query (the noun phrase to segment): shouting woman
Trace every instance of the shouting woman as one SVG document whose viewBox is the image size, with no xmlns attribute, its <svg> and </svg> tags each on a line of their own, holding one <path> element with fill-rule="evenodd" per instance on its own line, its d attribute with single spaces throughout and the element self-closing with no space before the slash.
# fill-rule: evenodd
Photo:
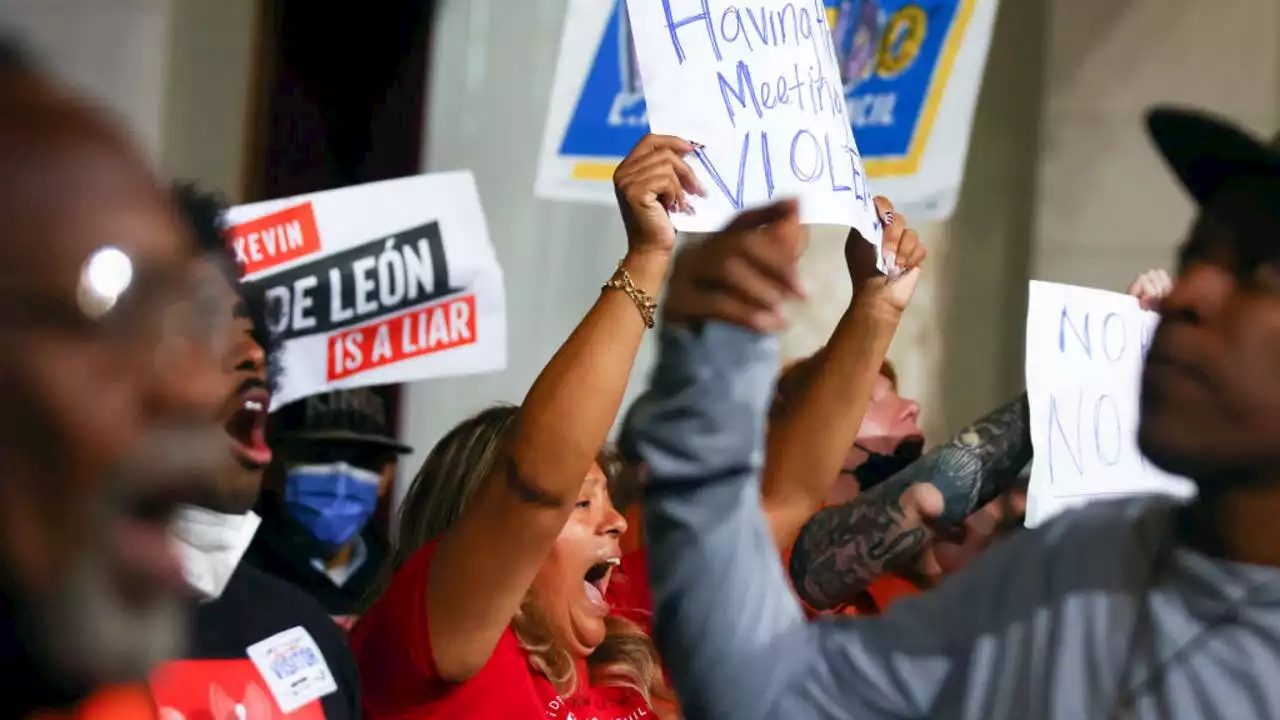
<svg viewBox="0 0 1280 720">
<path fill-rule="evenodd" d="M 519 720 L 579 716 L 611 720 L 647 716 L 666 695 L 657 658 L 648 637 L 633 624 L 611 615 L 606 595 L 626 523 L 612 505 L 608 487 L 614 464 L 601 451 L 619 407 L 644 330 L 653 327 L 656 294 L 665 277 L 676 237 L 667 212 L 686 210 L 686 193 L 702 193 L 684 159 L 694 146 L 673 137 L 646 136 L 616 170 L 615 184 L 628 238 L 628 251 L 589 312 L 540 374 L 519 408 L 492 408 L 458 425 L 433 450 L 414 480 L 401 510 L 401 525 L 389 583 L 353 630 L 351 639 L 365 683 L 365 715 L 371 719 L 423 717 Z"/>
</svg>

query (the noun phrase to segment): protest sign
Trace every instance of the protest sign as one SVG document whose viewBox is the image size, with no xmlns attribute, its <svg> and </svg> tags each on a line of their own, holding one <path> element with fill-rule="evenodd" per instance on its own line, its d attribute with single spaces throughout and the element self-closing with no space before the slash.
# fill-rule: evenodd
<svg viewBox="0 0 1280 720">
<path fill-rule="evenodd" d="M 1146 493 L 1166 493 L 1184 498 L 1195 493 L 1190 481 L 1167 474 L 1148 462 L 1138 449 L 1139 393 L 1143 362 L 1159 318 L 1155 313 L 1142 310 L 1132 296 L 1093 289 L 1036 281 L 1030 285 L 1026 340 L 1026 377 L 1034 458 L 1027 502 L 1026 525 L 1034 527 L 1066 509 L 1099 499 Z"/>
<path fill-rule="evenodd" d="M 729 0 L 632 0 L 627 6 L 652 131 L 698 142 L 690 163 L 707 195 L 689 198 L 694 211 L 672 216 L 677 231 L 708 232 L 723 228 L 736 213 L 781 197 L 799 197 L 801 222 L 855 226 L 865 237 L 878 245 L 880 229 L 862 163 L 846 116 L 832 36 L 821 0 L 766 0 L 741 9 Z"/>
<path fill-rule="evenodd" d="M 979 90 L 991 38 L 998 0 L 823 0 L 827 28 L 834 31 L 839 83 L 864 166 L 875 192 L 892 198 L 899 210 L 915 220 L 943 220 L 952 213 L 959 190 Z M 610 181 L 614 167 L 649 129 L 649 116 L 624 0 L 570 0 L 547 114 L 536 185 L 538 197 L 612 205 L 615 201 Z M 764 18 L 755 4 L 752 17 L 739 10 L 751 34 L 757 33 L 749 17 Z M 679 13 L 682 2 L 692 2 L 699 13 L 701 0 L 672 0 L 673 12 Z"/>
<path fill-rule="evenodd" d="M 247 272 L 246 281 L 266 289 L 269 331 L 283 343 L 283 374 L 272 409 L 307 396 L 334 389 L 398 383 L 502 370 L 506 363 L 505 305 L 502 274 L 492 247 L 474 181 L 469 172 L 450 172 L 386 181 L 235 207 L 226 218 L 234 251 Z"/>
</svg>

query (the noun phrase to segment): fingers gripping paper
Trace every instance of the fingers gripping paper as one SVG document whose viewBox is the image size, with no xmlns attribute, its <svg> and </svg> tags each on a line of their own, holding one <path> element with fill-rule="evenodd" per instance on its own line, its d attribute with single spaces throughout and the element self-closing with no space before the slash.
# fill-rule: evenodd
<svg viewBox="0 0 1280 720">
<path fill-rule="evenodd" d="M 1030 285 L 1026 340 L 1026 378 L 1034 456 L 1025 523 L 1033 528 L 1066 509 L 1094 500 L 1156 492 L 1185 497 L 1194 494 L 1194 486 L 1187 480 L 1167 474 L 1147 461 L 1137 447 L 1141 372 L 1145 356 L 1158 321 L 1157 314 L 1141 310 L 1134 297 L 1100 290 L 1034 281 Z"/>
<path fill-rule="evenodd" d="M 827 13 L 822 0 L 760 0 L 740 7 L 727 0 L 630 0 L 627 4 L 652 132 L 680 137 L 702 145 L 689 161 L 708 197 L 691 199 L 695 213 L 673 215 L 674 226 L 680 231 L 705 232 L 721 229 L 738 211 L 782 197 L 800 197 L 802 222 L 849 225 L 878 247 L 881 233 L 861 160 L 850 126 Z"/>
</svg>

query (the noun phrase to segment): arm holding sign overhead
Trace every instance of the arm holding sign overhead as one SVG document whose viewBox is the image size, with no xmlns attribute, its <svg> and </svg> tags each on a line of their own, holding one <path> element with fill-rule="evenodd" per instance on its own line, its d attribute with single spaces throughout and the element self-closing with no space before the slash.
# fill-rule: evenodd
<svg viewBox="0 0 1280 720">
<path fill-rule="evenodd" d="M 580 490 L 618 412 L 643 333 L 652 323 L 652 299 L 664 280 L 675 240 L 666 208 L 682 204 L 689 171 L 680 157 L 689 147 L 678 139 L 648 136 L 619 167 L 615 181 L 628 236 L 628 252 L 599 299 L 539 375 L 524 400 L 500 458 L 458 520 L 439 542 L 425 595 L 434 664 L 441 678 L 457 682 L 471 678 L 484 666 L 514 616 L 574 508 Z"/>
<path fill-rule="evenodd" d="M 908 229 L 905 217 L 895 215 L 892 203 L 882 197 L 875 200 L 883 228 L 883 257 L 910 270 L 900 279 L 892 282 L 877 270 L 876 249 L 853 229 L 846 239 L 846 259 L 854 288 L 852 302 L 826 345 L 808 361 L 797 388 L 788 394 L 796 398 L 769 421 L 766 457 L 762 479 L 762 503 L 778 548 L 785 553 L 806 521 L 821 508 L 858 433 L 889 346 L 904 311 L 914 291 L 926 253 L 915 231 Z"/>
</svg>

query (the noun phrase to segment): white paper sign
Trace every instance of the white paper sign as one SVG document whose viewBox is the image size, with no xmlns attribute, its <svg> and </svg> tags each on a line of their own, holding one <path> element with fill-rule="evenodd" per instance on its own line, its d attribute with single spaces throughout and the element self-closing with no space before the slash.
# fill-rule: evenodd
<svg viewBox="0 0 1280 720">
<path fill-rule="evenodd" d="M 677 230 L 704 233 L 720 229 L 741 210 L 783 197 L 799 197 L 802 222 L 853 226 L 878 247 L 881 235 L 861 158 L 852 134 L 826 10 L 822 0 L 760 0 L 740 5 L 728 0 L 628 0 L 628 9 L 652 132 L 680 137 L 703 145 L 690 161 L 708 197 L 691 199 L 695 213 L 672 215 Z"/>
<path fill-rule="evenodd" d="M 846 108 L 865 169 L 877 193 L 892 199 L 899 212 L 917 222 L 946 220 L 952 213 L 958 198 L 976 106 L 997 12 L 998 0 L 822 0 L 835 43 Z M 567 0 L 555 76 L 547 109 L 535 188 L 538 198 L 615 206 L 616 199 L 611 180 L 615 167 L 649 129 L 648 113 L 624 0 Z"/>
<path fill-rule="evenodd" d="M 1034 456 L 1025 523 L 1032 528 L 1066 509 L 1099 499 L 1147 493 L 1164 493 L 1185 498 L 1195 494 L 1192 482 L 1167 474 L 1148 462 L 1137 447 L 1141 369 L 1158 320 L 1157 314 L 1141 310 L 1135 298 L 1123 294 L 1033 280 L 1030 285 L 1026 340 L 1026 378 Z"/>
<path fill-rule="evenodd" d="M 228 212 L 229 233 L 249 281 L 265 286 L 270 330 L 283 341 L 283 376 L 272 402 L 273 410 L 303 397 L 335 389 L 408 382 L 502 370 L 506 364 L 506 333 L 503 277 L 490 241 L 474 180 L 469 172 L 448 172 L 380 182 L 236 207 Z"/>
</svg>

